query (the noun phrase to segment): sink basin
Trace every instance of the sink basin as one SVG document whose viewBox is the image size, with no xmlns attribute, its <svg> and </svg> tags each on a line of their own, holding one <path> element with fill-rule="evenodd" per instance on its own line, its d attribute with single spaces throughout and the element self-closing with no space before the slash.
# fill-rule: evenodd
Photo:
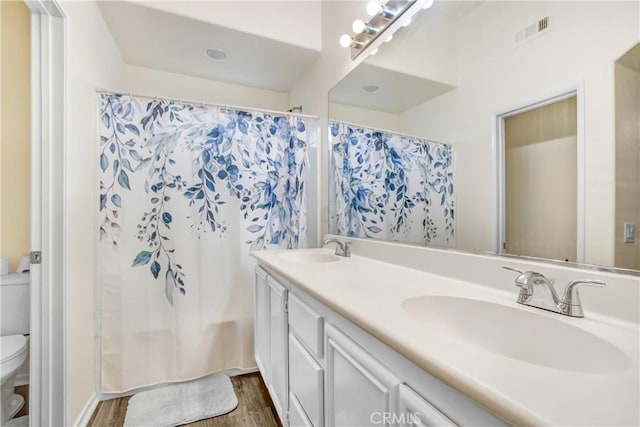
<svg viewBox="0 0 640 427">
<path fill-rule="evenodd" d="M 340 260 L 338 256 L 331 254 L 327 253 L 313 252 L 282 252 L 279 256 L 287 261 L 301 263 L 309 263 L 313 264 L 320 263 L 327 263 L 336 262 Z"/>
<path fill-rule="evenodd" d="M 401 303 L 403 310 L 411 317 L 423 323 L 427 329 L 443 333 L 498 355 L 528 363 L 563 370 L 599 374 L 621 372 L 630 367 L 631 359 L 614 345 L 582 329 L 562 321 L 513 307 L 474 299 L 440 296 L 422 296 L 406 299 Z"/>
</svg>

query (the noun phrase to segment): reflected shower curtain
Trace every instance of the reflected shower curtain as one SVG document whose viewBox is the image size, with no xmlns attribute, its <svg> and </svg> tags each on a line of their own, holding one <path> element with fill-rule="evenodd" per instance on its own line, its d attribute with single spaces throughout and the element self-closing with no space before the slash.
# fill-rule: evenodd
<svg viewBox="0 0 640 427">
<path fill-rule="evenodd" d="M 112 94 L 100 94 L 99 204 L 99 309 L 101 392 L 113 393 L 166 382 L 187 380 L 225 369 L 254 367 L 253 349 L 252 262 L 248 255 L 252 249 L 305 247 L 306 242 L 306 194 L 305 182 L 307 149 L 315 137 L 313 120 L 292 117 Z"/>
<path fill-rule="evenodd" d="M 453 156 L 451 145 L 439 143 L 341 122 L 331 122 L 329 132 L 331 155 L 330 218 L 329 231 L 333 234 L 451 247 L 455 244 Z"/>
</svg>

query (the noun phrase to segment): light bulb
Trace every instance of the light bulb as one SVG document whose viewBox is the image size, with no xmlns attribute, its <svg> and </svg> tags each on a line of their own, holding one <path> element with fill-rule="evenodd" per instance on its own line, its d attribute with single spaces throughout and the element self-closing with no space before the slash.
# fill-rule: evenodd
<svg viewBox="0 0 640 427">
<path fill-rule="evenodd" d="M 352 25 L 352 29 L 354 33 L 359 34 L 361 33 L 365 30 L 366 26 L 365 22 L 361 20 L 355 20 Z"/>
<path fill-rule="evenodd" d="M 424 9 L 428 9 L 433 6 L 434 0 L 427 0 L 425 4 L 421 7 Z"/>
<path fill-rule="evenodd" d="M 384 41 L 387 43 L 391 42 L 393 39 L 393 34 L 392 34 Z"/>
<path fill-rule="evenodd" d="M 352 40 L 351 36 L 347 34 L 343 34 L 340 38 L 340 45 L 345 48 L 351 46 Z"/>
<path fill-rule="evenodd" d="M 402 26 L 404 27 L 408 27 L 411 23 L 412 21 L 410 18 L 408 19 L 404 22 Z"/>
<path fill-rule="evenodd" d="M 372 51 L 371 51 L 370 55 L 372 56 L 377 54 L 378 52 L 378 48 L 376 48 Z"/>
<path fill-rule="evenodd" d="M 382 7 L 379 3 L 378 0 L 372 0 L 367 3 L 366 10 L 368 15 L 373 16 L 377 15 L 382 9 Z"/>
</svg>

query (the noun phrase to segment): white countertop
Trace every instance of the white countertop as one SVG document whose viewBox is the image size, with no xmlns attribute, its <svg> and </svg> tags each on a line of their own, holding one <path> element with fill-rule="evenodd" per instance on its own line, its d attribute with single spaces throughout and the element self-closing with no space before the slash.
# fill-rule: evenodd
<svg viewBox="0 0 640 427">
<path fill-rule="evenodd" d="M 545 424 L 566 426 L 603 425 L 640 425 L 640 375 L 638 365 L 640 346 L 640 331 L 637 324 L 597 315 L 588 315 L 581 320 L 516 304 L 516 289 L 511 293 L 354 255 L 331 263 L 312 263 L 292 262 L 279 255 L 285 251 L 252 252 L 253 257 L 377 338 L 429 373 L 476 401 L 512 424 Z M 478 299 L 532 312 L 555 319 L 585 330 L 614 345 L 630 358 L 627 368 L 613 373 L 587 373 L 564 370 L 528 363 L 500 355 L 452 337 L 437 328 L 430 328 L 406 313 L 401 306 L 402 300 L 416 296 L 448 296 Z M 301 251 L 333 253 L 329 250 L 311 249 Z M 557 348 L 558 359 L 563 357 L 562 348 Z"/>
</svg>

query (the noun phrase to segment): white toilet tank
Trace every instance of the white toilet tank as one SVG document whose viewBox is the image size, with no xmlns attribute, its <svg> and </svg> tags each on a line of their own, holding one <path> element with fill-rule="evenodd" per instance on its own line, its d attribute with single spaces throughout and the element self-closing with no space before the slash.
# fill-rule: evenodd
<svg viewBox="0 0 640 427">
<path fill-rule="evenodd" d="M 30 278 L 29 273 L 14 273 L 12 274 L 0 275 L 0 336 L 21 334 L 22 335 L 29 334 L 30 304 L 30 293 L 29 288 Z"/>
</svg>

